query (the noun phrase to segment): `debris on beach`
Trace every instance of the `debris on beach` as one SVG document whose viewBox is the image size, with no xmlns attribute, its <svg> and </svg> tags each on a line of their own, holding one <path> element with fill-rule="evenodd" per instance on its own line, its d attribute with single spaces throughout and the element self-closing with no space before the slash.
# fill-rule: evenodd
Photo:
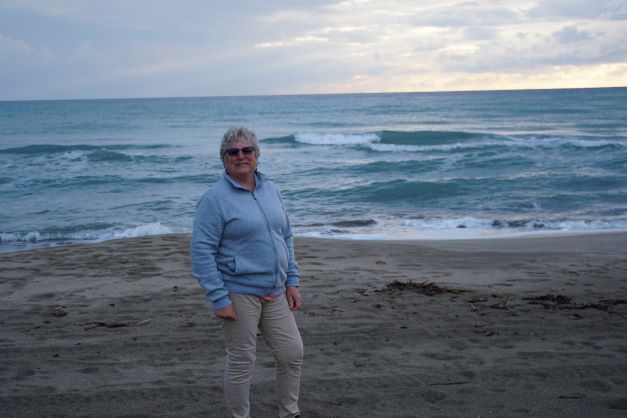
<svg viewBox="0 0 627 418">
<path fill-rule="evenodd" d="M 146 319 L 135 323 L 127 322 L 119 322 L 115 321 L 111 322 L 99 321 L 92 321 L 81 324 L 81 325 L 86 326 L 86 330 L 98 327 L 113 328 L 119 328 L 133 326 L 138 326 L 143 325 L 151 321 L 150 319 Z"/>
<path fill-rule="evenodd" d="M 382 292 L 405 291 L 414 291 L 423 295 L 432 296 L 446 293 L 459 294 L 466 292 L 462 289 L 450 288 L 430 282 L 424 282 L 418 283 L 411 281 L 403 282 L 396 280 L 385 286 Z"/>
<path fill-rule="evenodd" d="M 465 302 L 468 304 L 472 311 L 479 311 L 488 308 L 505 310 L 509 308 L 510 296 L 500 292 L 499 292 L 488 295 L 477 295 L 474 297 L 470 298 Z"/>
<path fill-rule="evenodd" d="M 540 305 L 546 309 L 587 309 L 592 308 L 609 312 L 614 305 L 627 304 L 627 300 L 623 299 L 606 299 L 585 303 L 576 303 L 569 297 L 557 294 L 547 294 L 540 296 L 523 298 L 524 300 L 528 300 L 530 304 Z"/>
<path fill-rule="evenodd" d="M 571 304 L 572 300 L 571 298 L 563 295 L 555 294 L 548 294 L 540 296 L 522 298 L 525 300 L 530 300 L 529 304 L 538 304 L 542 305 L 546 308 L 547 307 L 551 307 L 560 305 Z"/>
<path fill-rule="evenodd" d="M 627 304 L 627 300 L 623 299 L 608 299 L 604 300 L 600 300 L 588 303 L 578 304 L 576 305 L 576 309 L 582 309 L 593 308 L 601 310 L 605 310 L 610 311 L 613 306 L 621 304 Z"/>
<path fill-rule="evenodd" d="M 56 307 L 51 310 L 51 315 L 59 317 L 67 315 L 67 311 L 66 311 L 64 306 L 59 306 L 57 307 Z"/>
</svg>

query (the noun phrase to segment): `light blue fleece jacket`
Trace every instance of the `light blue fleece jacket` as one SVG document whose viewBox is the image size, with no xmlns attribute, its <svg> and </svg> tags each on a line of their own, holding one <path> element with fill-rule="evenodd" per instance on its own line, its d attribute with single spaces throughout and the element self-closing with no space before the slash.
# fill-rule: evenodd
<svg viewBox="0 0 627 418">
<path fill-rule="evenodd" d="M 274 184 L 259 172 L 255 172 L 256 186 L 253 192 L 247 190 L 225 172 L 222 178 L 203 195 L 197 207 L 191 244 L 191 254 L 192 272 L 205 291 L 206 298 L 213 303 L 214 309 L 222 309 L 232 303 L 228 296 L 230 292 L 260 296 L 269 296 L 281 293 L 289 286 L 298 286 L 300 278 L 293 248 L 293 238 L 289 221 L 283 207 L 280 193 Z"/>
</svg>

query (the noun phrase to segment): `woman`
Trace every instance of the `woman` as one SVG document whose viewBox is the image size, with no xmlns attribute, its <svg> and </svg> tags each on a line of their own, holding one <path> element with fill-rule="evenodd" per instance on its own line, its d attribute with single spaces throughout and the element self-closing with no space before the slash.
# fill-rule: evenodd
<svg viewBox="0 0 627 418">
<path fill-rule="evenodd" d="M 256 169 L 260 152 L 257 138 L 253 132 L 243 127 L 233 127 L 224 134 L 220 148 L 220 154 L 225 170 L 223 177 L 204 194 L 199 202 L 194 223 L 191 247 L 192 271 L 205 291 L 206 298 L 212 302 L 216 317 L 222 318 L 226 345 L 226 358 L 224 384 L 227 407 L 232 416 L 246 418 L 250 416 L 249 391 L 256 358 L 257 331 L 260 330 L 276 361 L 280 417 L 299 417 L 298 399 L 303 352 L 302 340 L 291 311 L 300 309 L 299 274 L 293 251 L 293 240 L 289 221 L 283 207 L 280 194 L 275 185 Z"/>
</svg>

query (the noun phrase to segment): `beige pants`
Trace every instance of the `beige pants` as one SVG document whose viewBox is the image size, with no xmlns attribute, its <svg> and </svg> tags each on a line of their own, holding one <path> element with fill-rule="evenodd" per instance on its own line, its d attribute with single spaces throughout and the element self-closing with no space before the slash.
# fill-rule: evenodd
<svg viewBox="0 0 627 418">
<path fill-rule="evenodd" d="M 224 383 L 227 408 L 234 418 L 250 418 L 250 406 L 249 402 L 250 384 L 255 366 L 256 354 L 257 333 L 259 329 L 275 358 L 277 370 L 277 387 L 279 402 L 279 417 L 293 417 L 299 414 L 298 402 L 301 370 L 303 358 L 303 347 L 302 340 L 293 315 L 288 306 L 285 295 L 269 301 L 250 295 L 230 294 L 236 313 L 237 321 L 223 321 L 226 344 L 226 358 Z"/>
</svg>

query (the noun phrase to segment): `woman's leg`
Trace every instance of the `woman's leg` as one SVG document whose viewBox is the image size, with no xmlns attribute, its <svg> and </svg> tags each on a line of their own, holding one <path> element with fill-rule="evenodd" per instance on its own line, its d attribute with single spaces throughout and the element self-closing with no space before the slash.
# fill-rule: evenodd
<svg viewBox="0 0 627 418">
<path fill-rule="evenodd" d="M 273 352 L 277 367 L 277 383 L 279 402 L 279 417 L 296 417 L 299 413 L 298 403 L 301 371 L 303 360 L 303 343 L 292 312 L 289 308 L 284 294 L 280 297 L 269 301 L 263 301 L 263 307 L 260 325 L 260 329 L 267 344 Z"/>
<path fill-rule="evenodd" d="M 260 299 L 254 296 L 235 294 L 228 295 L 233 303 L 236 312 L 237 320 L 233 321 L 223 320 L 223 326 L 226 344 L 226 357 L 224 381 L 224 385 L 227 408 L 233 418 L 250 418 L 250 404 L 249 400 L 251 379 L 254 371 L 256 356 L 256 346 L 258 326 L 262 310 L 262 304 Z"/>
</svg>

